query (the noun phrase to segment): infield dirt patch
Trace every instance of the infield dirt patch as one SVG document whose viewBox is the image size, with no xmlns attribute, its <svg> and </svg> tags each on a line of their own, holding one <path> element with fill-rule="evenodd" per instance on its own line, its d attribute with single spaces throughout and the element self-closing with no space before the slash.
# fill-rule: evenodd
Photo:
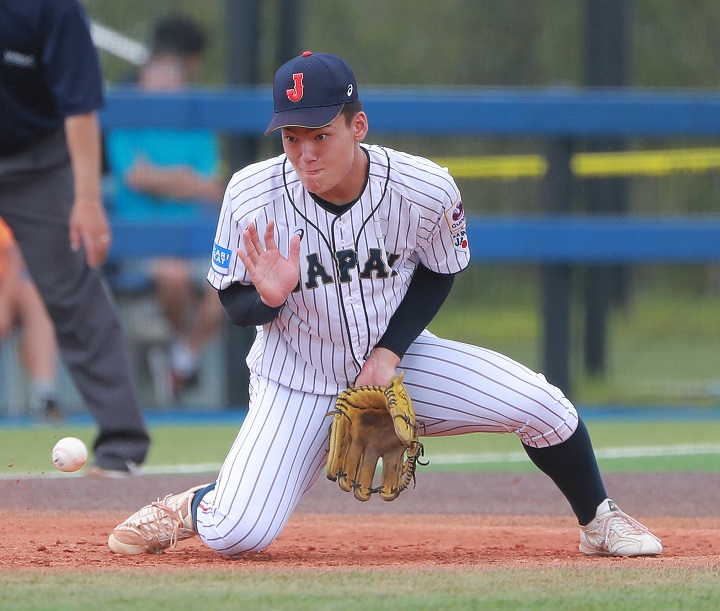
<svg viewBox="0 0 720 611">
<path fill-rule="evenodd" d="M 26 568 L 108 570 L 166 569 L 261 570 L 347 569 L 377 567 L 445 569 L 454 567 L 577 566 L 629 562 L 632 566 L 720 568 L 720 474 L 612 474 L 605 477 L 608 489 L 622 507 L 651 528 L 663 541 L 665 550 L 661 557 L 632 559 L 585 557 L 577 551 L 578 527 L 564 499 L 543 474 L 424 474 L 416 489 L 407 491 L 391 504 L 374 498 L 362 504 L 326 480 L 320 480 L 304 498 L 281 536 L 265 551 L 230 560 L 206 548 L 196 537 L 161 555 L 116 556 L 105 545 L 110 530 L 145 503 L 211 479 L 195 476 L 142 476 L 126 480 L 103 480 L 82 477 L 0 480 L 0 505 L 5 518 L 0 525 L 0 566 L 4 570 Z"/>
</svg>

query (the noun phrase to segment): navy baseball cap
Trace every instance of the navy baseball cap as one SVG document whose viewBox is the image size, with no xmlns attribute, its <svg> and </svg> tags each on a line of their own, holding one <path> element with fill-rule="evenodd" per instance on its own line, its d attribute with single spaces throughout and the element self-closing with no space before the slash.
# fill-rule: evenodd
<svg viewBox="0 0 720 611">
<path fill-rule="evenodd" d="M 267 135 L 281 127 L 294 127 L 319 128 L 329 124 L 338 116 L 344 104 L 358 100 L 356 79 L 350 66 L 342 59 L 334 55 L 306 51 L 301 55 L 291 60 L 280 67 L 276 73 L 273 86 L 274 113 L 265 133 Z"/>
</svg>

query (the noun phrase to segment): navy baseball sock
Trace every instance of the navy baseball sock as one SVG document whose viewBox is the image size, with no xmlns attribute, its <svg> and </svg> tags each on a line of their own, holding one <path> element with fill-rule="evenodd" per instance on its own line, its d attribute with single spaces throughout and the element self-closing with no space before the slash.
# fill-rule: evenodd
<svg viewBox="0 0 720 611">
<path fill-rule="evenodd" d="M 197 515 L 198 507 L 204 496 L 208 492 L 214 489 L 216 485 L 216 482 L 214 482 L 199 490 L 194 494 L 191 506 L 192 521 L 196 531 L 197 531 Z"/>
<path fill-rule="evenodd" d="M 585 525 L 594 519 L 598 505 L 608 497 L 598 467 L 588 432 L 581 419 L 576 430 L 564 443 L 553 446 L 541 448 L 534 448 L 523 445 L 526 452 L 534 464 L 542 471 L 550 477 L 567 499 L 580 524 Z"/>
</svg>

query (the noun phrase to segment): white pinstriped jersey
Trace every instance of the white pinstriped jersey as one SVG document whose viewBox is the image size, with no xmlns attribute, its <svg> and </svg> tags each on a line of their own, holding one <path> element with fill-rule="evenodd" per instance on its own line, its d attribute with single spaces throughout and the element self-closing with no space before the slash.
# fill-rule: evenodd
<svg viewBox="0 0 720 611">
<path fill-rule="evenodd" d="M 275 220 L 275 242 L 286 257 L 291 235 L 301 234 L 300 280 L 275 320 L 261 327 L 247 359 L 251 371 L 293 389 L 319 394 L 336 394 L 352 384 L 367 356 L 386 330 L 391 317 L 403 299 L 418 262 L 438 273 L 457 273 L 470 263 L 462 201 L 454 180 L 447 171 L 429 160 L 377 146 L 363 146 L 369 157 L 369 179 L 359 200 L 339 216 L 318 205 L 304 188 L 285 154 L 250 166 L 236 173 L 227 187 L 217 229 L 208 280 L 218 291 L 236 282 L 251 284 L 250 277 L 235 251 L 243 246 L 242 231 L 253 221 L 261 237 L 269 220 Z"/>
<path fill-rule="evenodd" d="M 197 510 L 197 533 L 210 548 L 229 556 L 263 549 L 279 535 L 304 493 L 317 481 L 327 463 L 330 418 L 338 393 L 353 383 L 370 350 L 382 336 L 405 294 L 419 261 L 435 272 L 455 273 L 467 266 L 469 257 L 462 204 L 455 183 L 446 171 L 425 159 L 369 145 L 369 180 L 359 199 L 351 207 L 329 213 L 305 191 L 285 155 L 246 168 L 232 178 L 225 195 L 208 279 L 218 289 L 252 280 L 236 254 L 246 224 L 255 222 L 261 237 L 270 219 L 275 219 L 277 244 L 286 256 L 291 235 L 302 233 L 300 281 L 274 320 L 260 328 L 247 360 L 256 377 L 252 379 L 248 413 L 218 476 L 215 488 L 206 493 Z M 541 448 L 560 444 L 571 436 L 580 422 L 574 406 L 539 374 L 505 356 L 484 348 L 437 337 L 425 331 L 410 345 L 399 366 L 424 436 L 439 436 L 466 433 L 516 433 L 528 447 Z"/>
</svg>

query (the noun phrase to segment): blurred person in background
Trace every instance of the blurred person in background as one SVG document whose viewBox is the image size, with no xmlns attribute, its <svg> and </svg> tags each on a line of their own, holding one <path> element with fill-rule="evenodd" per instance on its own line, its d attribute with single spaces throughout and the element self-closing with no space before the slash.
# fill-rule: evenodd
<svg viewBox="0 0 720 611">
<path fill-rule="evenodd" d="M 111 245 L 111 232 L 101 196 L 101 144 L 98 111 L 104 103 L 100 65 L 85 12 L 78 0 L 3 0 L 0 4 L 0 200 L 0 214 L 11 228 L 29 271 L 54 324 L 61 354 L 77 389 L 100 429 L 93 445 L 94 463 L 89 472 L 105 476 L 133 475 L 146 458 L 150 441 L 135 391 L 127 348 L 118 316 L 100 270 Z"/>
<path fill-rule="evenodd" d="M 133 221 L 150 221 L 163 223 L 186 222 L 217 215 L 224 191 L 220 178 L 220 148 L 216 135 L 206 130 L 118 129 L 106 133 L 106 151 L 115 190 L 112 218 Z M 215 290 L 206 282 L 207 261 L 176 257 L 161 257 L 139 263 L 142 272 L 150 274 L 162 312 L 169 325 L 171 336 L 169 347 L 167 380 L 173 397 L 177 399 L 183 391 L 197 386 L 203 350 L 217 335 L 224 320 L 224 312 Z M 207 37 L 196 22 L 180 14 L 159 19 L 153 31 L 149 59 L 139 72 L 136 82 L 141 89 L 153 92 L 176 92 L 185 89 L 199 76 Z"/>
<path fill-rule="evenodd" d="M 0 341 L 6 340 L 17 327 L 20 331 L 19 353 L 28 379 L 28 410 L 31 417 L 52 420 L 62 419 L 64 415 L 59 403 L 56 390 L 57 368 L 57 346 L 54 327 L 35 285 L 29 276 L 21 254 L 10 229 L 0 217 Z"/>
</svg>

